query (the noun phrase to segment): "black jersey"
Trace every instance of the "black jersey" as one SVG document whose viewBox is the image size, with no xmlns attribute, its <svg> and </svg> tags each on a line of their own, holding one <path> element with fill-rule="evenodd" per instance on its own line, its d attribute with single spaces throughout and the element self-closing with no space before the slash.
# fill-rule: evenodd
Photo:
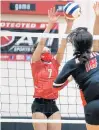
<svg viewBox="0 0 99 130">
<path fill-rule="evenodd" d="M 92 52 L 90 56 L 90 60 L 84 64 L 80 64 L 78 59 L 76 58 L 74 58 L 68 61 L 65 65 L 62 70 L 53 84 L 53 86 L 57 88 L 58 87 L 59 87 L 64 84 L 64 83 L 70 75 L 72 75 L 76 82 L 79 86 L 79 88 L 83 91 L 85 98 L 87 102 L 91 101 L 98 97 L 99 97 L 99 53 L 97 52 Z"/>
</svg>

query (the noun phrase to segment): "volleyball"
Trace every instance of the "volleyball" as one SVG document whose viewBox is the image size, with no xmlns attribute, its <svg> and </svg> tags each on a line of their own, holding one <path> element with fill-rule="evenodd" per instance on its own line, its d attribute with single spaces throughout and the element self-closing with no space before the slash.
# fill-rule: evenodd
<svg viewBox="0 0 99 130">
<path fill-rule="evenodd" d="M 81 8 L 78 3 L 72 2 L 68 2 L 63 8 L 63 12 L 65 12 L 66 18 L 69 19 L 74 19 L 78 18 L 81 14 Z"/>
</svg>

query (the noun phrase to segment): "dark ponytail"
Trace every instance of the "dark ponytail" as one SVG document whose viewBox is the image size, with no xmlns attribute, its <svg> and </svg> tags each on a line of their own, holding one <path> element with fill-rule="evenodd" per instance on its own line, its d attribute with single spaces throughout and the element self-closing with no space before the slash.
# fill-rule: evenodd
<svg viewBox="0 0 99 130">
<path fill-rule="evenodd" d="M 74 47 L 75 48 L 73 56 L 74 55 L 77 59 L 78 57 L 78 61 L 79 60 L 81 64 L 85 64 L 89 59 L 90 57 L 91 49 L 93 42 L 93 38 L 91 34 L 91 32 L 90 34 L 87 30 L 87 28 L 80 27 L 78 28 L 73 31 L 68 35 L 68 39 L 72 44 Z"/>
<path fill-rule="evenodd" d="M 79 60 L 81 64 L 85 64 L 90 58 L 90 52 L 83 52 L 81 55 L 80 52 L 76 52 L 72 55 L 76 56 L 74 57 L 79 59 L 77 60 Z"/>
</svg>

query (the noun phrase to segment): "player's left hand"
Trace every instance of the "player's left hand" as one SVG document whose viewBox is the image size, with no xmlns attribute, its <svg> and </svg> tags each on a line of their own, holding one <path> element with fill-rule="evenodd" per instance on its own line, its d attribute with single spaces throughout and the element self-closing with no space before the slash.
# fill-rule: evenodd
<svg viewBox="0 0 99 130">
<path fill-rule="evenodd" d="M 96 16 L 99 16 L 99 2 L 95 2 L 97 3 L 94 3 L 93 8 Z"/>
</svg>

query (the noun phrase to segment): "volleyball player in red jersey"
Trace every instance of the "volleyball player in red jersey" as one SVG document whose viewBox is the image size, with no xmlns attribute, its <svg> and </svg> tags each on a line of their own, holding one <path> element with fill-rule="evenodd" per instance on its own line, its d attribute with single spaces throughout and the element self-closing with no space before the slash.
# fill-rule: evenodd
<svg viewBox="0 0 99 130">
<path fill-rule="evenodd" d="M 58 98 L 58 93 L 57 89 L 53 88 L 53 82 L 57 76 L 58 74 L 58 70 L 61 62 L 63 58 L 64 53 L 66 46 L 66 39 L 62 38 L 61 43 L 56 55 L 54 57 L 51 53 L 50 51 L 46 46 L 45 48 L 46 38 L 41 38 L 39 43 L 34 47 L 36 48 L 33 53 L 32 58 L 31 68 L 32 70 L 32 74 L 34 82 L 34 96 L 35 100 L 33 101 L 32 108 L 32 118 L 35 119 L 61 119 L 61 115 L 60 115 L 58 107 L 57 108 L 55 100 Z M 34 130 L 61 130 L 61 125 L 59 122 L 58 124 L 52 123 L 33 123 Z M 48 20 L 48 25 L 44 32 L 47 33 L 49 33 L 53 26 L 57 21 L 59 17 L 55 11 L 55 8 L 53 8 L 48 11 L 48 16 L 49 22 Z M 67 24 L 67 27 L 65 32 L 66 34 L 69 33 L 72 27 L 73 23 L 74 22 L 70 20 L 66 20 Z M 65 85 L 67 85 L 68 81 L 66 81 Z"/>
</svg>

